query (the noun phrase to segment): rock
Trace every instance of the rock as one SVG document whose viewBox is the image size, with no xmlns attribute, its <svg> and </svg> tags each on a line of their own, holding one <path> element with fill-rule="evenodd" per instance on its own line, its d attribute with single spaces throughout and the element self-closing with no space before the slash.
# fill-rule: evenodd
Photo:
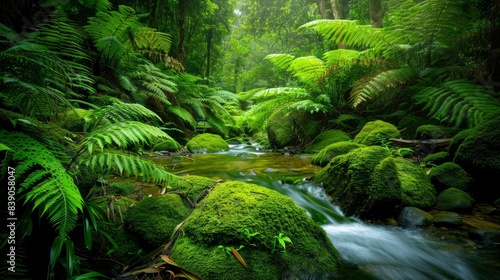
<svg viewBox="0 0 500 280">
<path fill-rule="evenodd" d="M 350 136 L 346 133 L 342 131 L 338 130 L 329 130 L 323 132 L 316 136 L 313 140 L 307 147 L 305 151 L 308 153 L 316 153 L 320 151 L 326 147 L 334 143 L 341 142 L 347 142 L 352 140 Z"/>
<path fill-rule="evenodd" d="M 400 133 L 396 126 L 386 122 L 379 120 L 369 122 L 365 124 L 360 132 L 356 135 L 354 139 L 354 143 L 362 144 L 367 146 L 372 145 L 381 145 L 385 141 L 390 138 L 400 138 Z"/>
<path fill-rule="evenodd" d="M 215 134 L 205 133 L 197 135 L 191 139 L 187 142 L 186 147 L 190 152 L 195 153 L 212 153 L 224 151 L 229 151 L 229 144 L 220 136 Z"/>
<path fill-rule="evenodd" d="M 342 141 L 328 145 L 328 146 L 321 150 L 312 158 L 311 163 L 322 167 L 326 166 L 333 158 L 340 155 L 345 154 L 356 148 L 364 147 L 365 145 L 355 143 L 351 142 Z"/>
<path fill-rule="evenodd" d="M 471 179 L 468 175 L 458 164 L 451 162 L 447 162 L 432 168 L 429 174 L 432 184 L 437 188 L 435 189 L 439 192 L 449 188 L 454 188 L 459 189 L 464 191 L 468 189 L 471 185 Z"/>
<path fill-rule="evenodd" d="M 433 214 L 434 219 L 433 220 L 433 224 L 437 226 L 454 226 L 461 225 L 462 223 L 459 214 L 454 212 L 444 211 L 438 211 L 437 213 Z"/>
<path fill-rule="evenodd" d="M 483 243 L 486 245 L 500 245 L 500 230 L 474 230 L 469 232 L 469 238 L 474 241 Z"/>
<path fill-rule="evenodd" d="M 421 168 L 413 163 L 409 160 L 400 157 L 395 159 L 397 170 L 397 175 L 401 183 L 402 205 L 405 206 L 411 206 L 424 209 L 428 209 L 435 206 L 436 200 L 436 191 L 429 178 Z"/>
<path fill-rule="evenodd" d="M 336 272 L 339 257 L 338 253 L 322 228 L 307 216 L 306 212 L 294 203 L 292 199 L 273 190 L 253 184 L 231 181 L 217 185 L 203 201 L 201 201 L 184 223 L 183 232 L 177 240 L 171 256 L 178 264 L 205 279 L 312 279 L 319 279 Z M 244 268 L 233 255 L 225 252 L 224 247 L 238 248 L 244 246 L 238 252 L 249 267 Z M 280 234 L 291 239 L 291 243 L 286 242 L 286 253 L 276 241 Z M 256 234 L 252 238 L 242 233 L 245 231 Z"/>
<path fill-rule="evenodd" d="M 463 191 L 455 188 L 449 188 L 440 193 L 437 198 L 436 209 L 446 211 L 450 211 L 469 212 L 472 208 L 473 204 L 473 200 L 471 196 Z"/>
<path fill-rule="evenodd" d="M 399 225 L 406 227 L 418 227 L 427 226 L 431 224 L 433 220 L 433 216 L 430 214 L 418 208 L 414 207 L 404 207 L 401 211 L 399 215 L 397 220 Z"/>
</svg>

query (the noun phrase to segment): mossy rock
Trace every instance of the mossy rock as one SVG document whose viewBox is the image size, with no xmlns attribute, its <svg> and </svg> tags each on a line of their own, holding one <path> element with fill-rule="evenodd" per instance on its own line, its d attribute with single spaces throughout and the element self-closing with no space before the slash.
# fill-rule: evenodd
<svg viewBox="0 0 500 280">
<path fill-rule="evenodd" d="M 464 191 L 468 189 L 472 184 L 471 179 L 468 175 L 466 171 L 461 168 L 458 164 L 451 162 L 447 162 L 432 168 L 429 174 L 432 183 L 435 187 L 438 192 L 440 192 L 448 188 L 456 188 Z"/>
<path fill-rule="evenodd" d="M 400 133 L 397 128 L 397 127 L 389 123 L 379 120 L 369 122 L 365 124 L 359 133 L 355 136 L 354 141 L 356 143 L 363 144 L 368 146 L 373 145 L 381 145 L 390 138 L 400 138 Z"/>
<path fill-rule="evenodd" d="M 329 130 L 323 132 L 316 136 L 313 140 L 307 147 L 304 152 L 311 153 L 316 153 L 320 151 L 331 144 L 343 141 L 348 141 L 352 140 L 350 136 L 346 133 L 342 131 L 338 130 Z"/>
<path fill-rule="evenodd" d="M 292 114 L 288 114 L 283 110 L 277 110 L 269 119 L 267 128 L 266 126 L 267 137 L 271 146 L 275 148 L 283 148 L 289 146 L 296 146 L 301 144 L 308 138 L 306 135 L 306 131 L 311 131 L 311 126 L 313 125 L 312 116 L 306 112 L 298 111 Z"/>
<path fill-rule="evenodd" d="M 459 147 L 464 141 L 471 133 L 475 133 L 475 130 L 473 129 L 466 129 L 456 134 L 452 139 L 448 147 L 448 151 L 452 157 L 454 157 Z"/>
<path fill-rule="evenodd" d="M 211 178 L 195 175 L 186 175 L 181 178 L 181 180 L 177 180 L 175 184 L 170 187 L 169 191 L 179 191 L 188 197 L 193 201 L 197 199 L 206 189 L 214 184 L 216 180 Z"/>
<path fill-rule="evenodd" d="M 197 206 L 186 220 L 183 227 L 184 234 L 179 237 L 171 255 L 177 263 L 205 279 L 306 279 L 318 279 L 322 276 L 335 273 L 339 259 L 338 253 L 322 228 L 306 215 L 305 211 L 296 205 L 292 199 L 273 190 L 253 184 L 230 181 L 216 186 L 208 196 Z M 238 252 L 248 265 L 248 269 L 244 268 L 233 255 L 225 252 L 225 247 L 239 248 L 241 244 L 245 246 Z M 286 243 L 286 251 L 274 246 L 275 237 L 281 233 L 290 239 L 292 243 Z M 245 229 L 258 234 L 249 239 L 241 231 Z"/>
<path fill-rule="evenodd" d="M 430 154 L 424 157 L 422 161 L 424 163 L 427 165 L 437 165 L 442 164 L 446 162 L 448 162 L 452 160 L 452 157 L 449 152 L 443 151 L 435 153 L 431 154 Z"/>
<path fill-rule="evenodd" d="M 190 212 L 190 208 L 184 200 L 178 194 L 166 194 L 158 197 L 147 197 L 126 213 L 126 223 L 129 230 L 134 233 L 149 247 L 155 248 L 163 244 L 168 241 L 174 229 Z"/>
<path fill-rule="evenodd" d="M 164 141 L 156 144 L 152 147 L 153 151 L 160 151 L 177 152 L 181 150 L 183 148 L 182 147 L 178 142 L 173 139 L 169 139 L 169 140 Z"/>
<path fill-rule="evenodd" d="M 427 124 L 428 125 L 423 125 L 417 128 L 416 135 L 416 139 L 424 140 L 425 139 L 441 139 L 452 138 L 458 133 L 463 129 L 461 129 L 453 128 Z"/>
<path fill-rule="evenodd" d="M 350 142 L 342 141 L 344 142 L 339 142 L 331 144 L 324 148 L 320 151 L 312 158 L 311 163 L 320 166 L 324 167 L 335 157 L 340 155 L 345 154 L 356 148 L 364 147 L 365 145 Z"/>
<path fill-rule="evenodd" d="M 229 145 L 221 136 L 216 134 L 205 133 L 203 134 L 199 134 L 194 137 L 186 144 L 186 148 L 193 153 L 212 153 L 224 151 L 229 151 Z"/>
<path fill-rule="evenodd" d="M 412 162 L 403 158 L 395 158 L 397 169 L 397 175 L 401 184 L 402 206 L 409 206 L 424 209 L 428 209 L 435 206 L 436 200 L 436 191 L 429 178 L 423 170 Z"/>
<path fill-rule="evenodd" d="M 461 190 L 454 188 L 450 188 L 445 190 L 438 195 L 437 200 L 436 209 L 443 211 L 468 212 L 470 211 L 473 206 L 474 201 L 471 196 L 467 193 Z"/>
<path fill-rule="evenodd" d="M 369 146 L 355 149 L 345 154 L 333 158 L 328 165 L 318 172 L 314 178 L 315 183 L 321 183 L 325 189 L 326 193 L 333 197 L 348 216 L 354 215 L 363 217 L 389 213 L 396 210 L 394 206 L 401 204 L 401 188 L 399 180 L 397 176 L 396 164 L 391 155 L 390 151 L 379 146 Z"/>
</svg>

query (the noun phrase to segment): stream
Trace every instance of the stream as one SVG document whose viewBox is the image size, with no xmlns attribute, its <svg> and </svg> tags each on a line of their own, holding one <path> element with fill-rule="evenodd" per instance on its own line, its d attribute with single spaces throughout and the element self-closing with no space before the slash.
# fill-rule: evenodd
<svg viewBox="0 0 500 280">
<path fill-rule="evenodd" d="M 275 190 L 292 198 L 296 204 L 305 209 L 310 217 L 321 225 L 339 252 L 343 261 L 339 269 L 339 274 L 332 279 L 407 279 L 411 280 L 438 279 L 485 280 L 500 279 L 500 254 L 498 248 L 482 247 L 469 240 L 453 238 L 446 234 L 426 229 L 404 229 L 400 227 L 374 224 L 370 224 L 355 217 L 346 217 L 338 206 L 332 205 L 321 187 L 307 180 L 322 168 L 310 163 L 311 159 L 305 156 L 288 155 L 281 153 L 261 151 L 256 145 L 230 144 L 230 150 L 226 152 L 203 154 L 192 154 L 189 159 L 159 157 L 155 162 L 164 166 L 169 172 L 179 175 L 189 174 L 210 177 L 216 179 L 235 180 L 261 185 Z"/>
</svg>

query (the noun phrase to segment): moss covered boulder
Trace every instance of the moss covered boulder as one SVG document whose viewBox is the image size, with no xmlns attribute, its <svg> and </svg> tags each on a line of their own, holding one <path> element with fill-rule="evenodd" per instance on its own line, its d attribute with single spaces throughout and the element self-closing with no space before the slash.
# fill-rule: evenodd
<svg viewBox="0 0 500 280">
<path fill-rule="evenodd" d="M 186 175 L 181 178 L 181 180 L 176 180 L 175 184 L 171 185 L 169 190 L 174 191 L 179 191 L 191 199 L 191 201 L 194 201 L 200 197 L 205 190 L 214 184 L 216 180 L 211 178 L 195 175 Z"/>
<path fill-rule="evenodd" d="M 177 263 L 205 279 L 316 279 L 335 273 L 339 259 L 338 253 L 322 228 L 307 216 L 306 212 L 295 204 L 292 199 L 277 192 L 260 186 L 241 182 L 226 182 L 216 186 L 208 196 L 193 211 L 183 226 L 183 234 L 177 240 L 171 256 Z M 230 247 L 240 250 L 238 252 L 249 268 L 244 267 L 231 252 Z M 286 242 L 285 248 L 280 246 L 278 238 L 289 238 L 291 242 Z"/>
<path fill-rule="evenodd" d="M 315 182 L 322 184 L 326 192 L 334 198 L 347 215 L 366 216 L 377 216 L 395 213 L 395 206 L 401 204 L 401 185 L 397 176 L 397 170 L 396 163 L 388 150 L 378 146 L 370 146 L 355 149 L 345 154 L 333 158 L 328 165 L 318 172 L 314 178 Z"/>
<path fill-rule="evenodd" d="M 368 146 L 371 145 L 381 145 L 390 138 L 400 138 L 400 133 L 397 128 L 397 127 L 389 123 L 379 120 L 369 122 L 365 124 L 360 132 L 355 136 L 354 141 L 356 143 L 363 144 Z"/>
<path fill-rule="evenodd" d="M 187 142 L 186 147 L 190 152 L 195 153 L 212 153 L 224 151 L 229 151 L 229 144 L 219 135 L 207 133 L 197 135 Z"/>
<path fill-rule="evenodd" d="M 438 195 L 437 200 L 436 209 L 443 211 L 467 212 L 471 212 L 470 211 L 473 205 L 474 201 L 470 195 L 463 191 L 455 188 L 450 188 L 445 190 Z"/>
<path fill-rule="evenodd" d="M 153 151 L 160 151 L 177 152 L 181 150 L 183 146 L 173 139 L 168 139 L 170 140 L 163 141 L 156 144 L 152 147 Z"/>
<path fill-rule="evenodd" d="M 428 209 L 435 206 L 436 200 L 436 191 L 429 178 L 421 168 L 408 160 L 400 157 L 395 159 L 397 170 L 397 175 L 401 184 L 402 206 L 410 206 L 424 209 Z"/>
<path fill-rule="evenodd" d="M 323 132 L 316 136 L 313 140 L 307 147 L 305 151 L 305 152 L 310 153 L 316 153 L 320 151 L 331 144 L 343 141 L 348 141 L 352 140 L 350 136 L 346 133 L 342 131 L 338 130 L 329 130 Z"/>
<path fill-rule="evenodd" d="M 473 177 L 476 186 L 473 190 L 475 197 L 488 202 L 492 202 L 496 198 L 500 197 L 500 184 L 498 184 L 498 174 L 500 174 L 500 115 L 496 115 L 477 127 L 474 131 L 468 134 L 459 146 L 454 158 L 454 162 L 460 165 L 467 173 Z"/>
<path fill-rule="evenodd" d="M 307 140 L 306 131 L 311 131 L 313 118 L 309 113 L 301 111 L 297 111 L 293 114 L 289 114 L 284 110 L 278 110 L 269 118 L 267 127 L 266 128 L 267 136 L 270 146 L 276 148 L 283 148 L 287 146 L 295 146 L 300 145 Z"/>
<path fill-rule="evenodd" d="M 311 159 L 311 163 L 320 166 L 324 167 L 335 157 L 340 155 L 345 154 L 356 148 L 364 147 L 365 145 L 350 142 L 342 141 L 344 142 L 339 142 L 331 144 L 324 148 L 320 151 Z"/>
<path fill-rule="evenodd" d="M 458 164 L 451 162 L 447 162 L 432 168 L 429 175 L 432 183 L 435 187 L 438 192 L 442 191 L 449 188 L 456 188 L 462 190 L 466 190 L 472 185 L 471 179 L 465 171 Z"/>
<path fill-rule="evenodd" d="M 190 208 L 186 202 L 177 194 L 167 194 L 157 197 L 148 197 L 141 201 L 134 207 L 127 211 L 125 221 L 128 229 L 132 232 L 150 248 L 154 248 L 168 241 L 174 229 L 190 212 Z"/>
<path fill-rule="evenodd" d="M 416 133 L 416 139 L 442 139 L 451 138 L 455 135 L 461 131 L 461 129 L 446 127 L 436 125 L 432 125 L 426 124 L 428 125 L 423 125 L 417 128 Z"/>
</svg>

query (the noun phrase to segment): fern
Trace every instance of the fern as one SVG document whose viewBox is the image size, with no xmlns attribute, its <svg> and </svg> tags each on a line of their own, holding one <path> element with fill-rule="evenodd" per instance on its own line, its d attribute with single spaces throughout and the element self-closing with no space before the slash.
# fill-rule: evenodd
<svg viewBox="0 0 500 280">
<path fill-rule="evenodd" d="M 372 78 L 371 77 L 365 81 L 359 80 L 357 85 L 354 88 L 351 94 L 350 101 L 353 107 L 357 106 L 363 102 L 373 98 L 389 89 L 399 87 L 404 85 L 408 83 L 418 75 L 418 69 L 414 68 L 397 68 L 399 69 L 388 70 L 380 73 L 376 75 Z"/>
<path fill-rule="evenodd" d="M 86 156 L 82 156 L 79 160 L 79 164 L 85 166 L 91 170 L 105 174 L 116 172 L 123 176 L 129 176 L 142 177 L 142 181 L 149 181 L 158 184 L 169 184 L 176 181 L 178 177 L 164 170 L 153 162 L 147 161 L 137 156 L 123 153 L 118 151 L 110 150 L 106 150 L 99 153 Z"/>
<path fill-rule="evenodd" d="M 22 178 L 21 187 L 19 191 L 23 196 L 26 203 L 32 203 L 32 210 L 40 209 L 41 216 L 47 216 L 58 232 L 60 236 L 65 236 L 74 229 L 79 212 L 82 210 L 83 200 L 77 187 L 72 178 L 66 171 L 59 160 L 53 155 L 51 150 L 48 149 L 39 142 L 30 137 L 25 134 L 18 132 L 8 132 L 4 130 L 0 130 L 0 137 L 3 143 L 9 146 L 13 150 L 8 153 L 13 153 L 11 161 L 17 164 L 15 168 L 17 178 Z"/>
<path fill-rule="evenodd" d="M 276 68 L 283 70 L 287 70 L 292 62 L 295 58 L 294 56 L 287 54 L 270 54 L 263 58 L 266 59 L 273 63 Z"/>
<path fill-rule="evenodd" d="M 429 116 L 448 123 L 452 124 L 457 127 L 462 125 L 465 121 L 469 127 L 473 127 L 485 121 L 487 118 L 500 110 L 500 102 L 492 96 L 495 93 L 488 88 L 474 84 L 466 80 L 453 80 L 442 83 L 441 86 L 427 87 L 419 92 L 415 97 L 418 103 L 424 103 L 425 107 L 429 112 Z"/>
<path fill-rule="evenodd" d="M 320 59 L 314 56 L 308 56 L 306 57 L 299 57 L 293 60 L 288 68 L 290 72 L 302 82 L 308 85 L 312 85 L 316 84 L 318 80 L 325 72 L 325 67 L 324 62 Z"/>
<path fill-rule="evenodd" d="M 119 102 L 118 103 L 115 99 L 114 104 L 101 107 L 95 107 L 94 110 L 90 110 L 85 117 L 85 131 L 97 129 L 99 126 L 108 125 L 114 123 L 130 120 L 142 121 L 143 120 L 152 121 L 153 123 L 161 121 L 160 117 L 156 114 L 150 110 L 139 104 L 134 104 Z"/>
</svg>

